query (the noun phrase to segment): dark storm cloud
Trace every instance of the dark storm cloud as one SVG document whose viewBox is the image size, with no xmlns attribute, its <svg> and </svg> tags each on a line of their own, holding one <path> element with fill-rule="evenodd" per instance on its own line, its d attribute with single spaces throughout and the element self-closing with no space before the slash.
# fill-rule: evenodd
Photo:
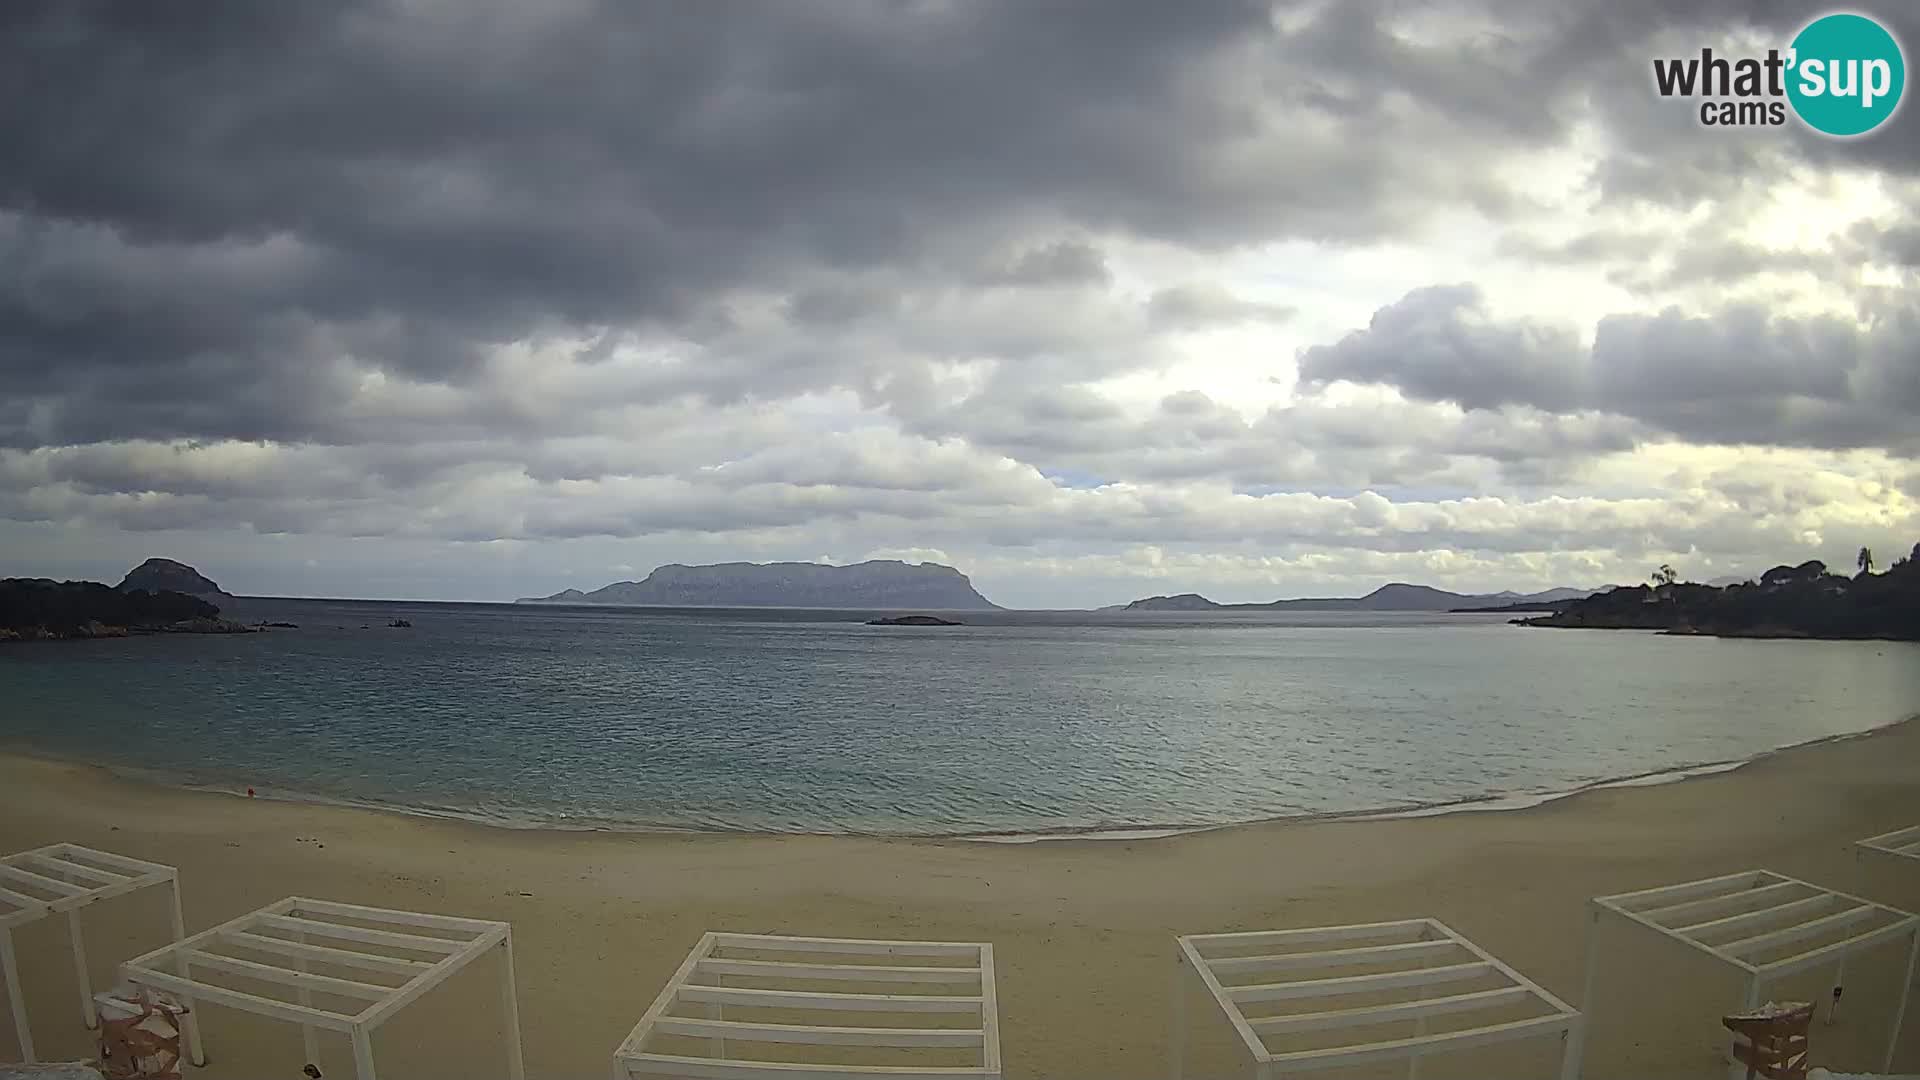
<svg viewBox="0 0 1920 1080">
<path fill-rule="evenodd" d="M 1791 120 L 1785 127 L 1702 128 L 1696 102 L 1661 98 L 1653 91 L 1652 59 L 1696 55 L 1706 46 L 1723 55 L 1787 47 L 1801 26 L 1833 8 L 1800 0 L 1589 0 L 1552 6 L 1517 0 L 1493 0 L 1488 6 L 1503 24 L 1521 28 L 1509 42 L 1524 75 L 1509 85 L 1526 88 L 1518 96 L 1565 120 L 1576 106 L 1593 110 L 1605 152 L 1590 178 L 1608 203 L 1689 207 L 1761 189 L 1795 166 L 1859 168 L 1920 177 L 1920 125 L 1907 113 L 1869 139 L 1828 139 Z M 1903 1 L 1860 7 L 1899 36 L 1910 56 L 1920 41 L 1920 9 Z"/>
<path fill-rule="evenodd" d="M 1073 241 L 1062 241 L 1024 252 L 1007 268 L 989 277 L 989 282 L 996 284 L 1045 286 L 1104 285 L 1112 279 L 1105 256 L 1098 248 L 1088 243 Z"/>
<path fill-rule="evenodd" d="M 1883 446 L 1904 454 L 1920 453 L 1920 363 L 1920 309 L 1908 298 L 1866 325 L 1836 316 L 1777 316 L 1757 306 L 1735 306 L 1703 317 L 1668 311 L 1655 315 L 1614 315 L 1599 321 L 1591 348 L 1583 347 L 1571 331 L 1493 318 L 1472 286 L 1438 286 L 1416 291 L 1377 313 L 1369 326 L 1332 345 L 1311 347 L 1300 355 L 1301 378 L 1313 384 L 1338 380 L 1391 385 L 1417 400 L 1454 402 L 1469 410 L 1525 405 L 1560 413 L 1594 411 L 1627 417 L 1695 442 L 1842 448 Z"/>
<path fill-rule="evenodd" d="M 1852 231 L 1851 238 L 1860 243 L 1873 255 L 1899 266 L 1920 269 L 1920 225 L 1902 224 L 1882 229 L 1863 223 Z"/>
<path fill-rule="evenodd" d="M 0 15 L 1 242 L 0 369 L 12 391 L 55 401 L 40 430 L 8 429 L 12 443 L 94 438 L 83 412 L 123 410 L 135 396 L 155 415 L 134 434 L 312 437 L 297 401 L 322 412 L 348 404 L 339 388 L 287 385 L 283 371 L 341 351 L 382 370 L 455 383 L 473 373 L 484 347 L 561 329 L 670 326 L 676 330 L 728 289 L 775 288 L 816 267 L 910 266 L 956 228 L 1003 229 L 1006 217 L 1078 214 L 1115 223 L 1148 209 L 1168 228 L 1213 228 L 1260 196 L 1160 162 L 1203 160 L 1234 106 L 1176 88 L 1182 73 L 1264 25 L 1265 9 L 1248 4 L 1047 6 L 766 5 L 749 20 L 712 5 L 207 4 L 163 11 L 135 4 L 10 4 Z M 217 392 L 286 401 L 287 423 L 209 422 L 192 405 Z M 1063 245 L 1017 268 L 1024 273 L 1088 272 L 1084 251 Z M 114 394 L 133 369 L 164 372 L 177 394 Z M 1174 183 L 1217 198 L 1161 198 Z"/>
<path fill-rule="evenodd" d="M 328 439 L 327 417 L 353 407 L 351 372 L 324 370 L 342 358 L 405 378 L 461 385 L 503 343 L 617 330 L 684 341 L 741 294 L 793 295 L 796 320 L 830 322 L 876 305 L 821 287 L 819 276 L 871 270 L 932 283 L 1035 231 L 1108 231 L 1212 249 L 1296 235 L 1361 240 L 1411 225 L 1449 198 L 1498 210 L 1508 198 L 1473 153 L 1553 138 L 1551 110 L 1511 88 L 1529 54 L 1494 41 L 1428 47 L 1392 31 L 1394 9 L 1370 2 L 1275 9 L 1247 0 L 1196 3 L 783 3 L 739 10 L 688 4 L 213 3 L 174 8 L 78 1 L 7 5 L 0 13 L 0 267 L 0 370 L 11 390 L 0 443 L 32 445 L 93 440 L 115 423 L 126 436 Z M 1066 239 L 999 261 L 1003 284 L 1105 284 L 1109 272 L 1097 246 Z M 812 370 L 812 386 L 844 384 L 832 363 Z"/>
<path fill-rule="evenodd" d="M 1311 383 L 1335 379 L 1392 384 L 1421 400 L 1452 400 L 1471 410 L 1521 403 L 1556 412 L 1574 411 L 1579 405 L 1578 375 L 1573 357 L 1580 343 L 1569 330 L 1523 323 L 1503 323 L 1485 316 L 1479 291 L 1471 285 L 1445 285 L 1419 289 L 1377 312 L 1366 329 L 1353 332 L 1335 344 L 1310 347 L 1299 358 L 1300 377 Z"/>
</svg>

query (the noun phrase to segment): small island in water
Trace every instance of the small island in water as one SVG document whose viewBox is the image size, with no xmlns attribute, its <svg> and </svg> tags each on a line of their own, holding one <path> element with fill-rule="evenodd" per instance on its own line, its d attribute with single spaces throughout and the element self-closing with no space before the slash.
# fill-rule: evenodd
<svg viewBox="0 0 1920 1080">
<path fill-rule="evenodd" d="M 1881 573 L 1873 573 L 1871 553 L 1862 549 L 1857 577 L 1832 574 L 1820 560 L 1769 569 L 1757 582 L 1743 582 L 1721 587 L 1679 581 L 1671 568 L 1661 567 L 1650 585 L 1618 588 L 1563 605 L 1549 614 L 1513 620 L 1517 624 L 1535 627 L 1661 630 L 1667 633 L 1749 637 L 1920 640 L 1920 546 Z"/>
</svg>

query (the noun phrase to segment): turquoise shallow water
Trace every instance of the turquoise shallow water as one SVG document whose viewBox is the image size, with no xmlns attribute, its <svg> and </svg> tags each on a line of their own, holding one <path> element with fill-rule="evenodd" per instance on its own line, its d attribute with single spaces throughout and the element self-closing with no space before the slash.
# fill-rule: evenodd
<svg viewBox="0 0 1920 1080">
<path fill-rule="evenodd" d="M 239 637 L 160 637 L 0 648 L 0 745 L 205 783 L 470 816 L 512 824 L 942 834 L 1204 825 L 1276 816 L 1345 812 L 1566 789 L 1604 779 L 1751 756 L 1780 746 L 1877 727 L 1920 711 L 1920 645 L 1888 643 L 1721 640 L 1509 627 L 1499 617 L 1322 613 L 1193 617 L 1010 612 L 966 615 L 969 626 L 933 629 L 866 627 L 854 613 L 555 609 L 484 605 L 257 600 L 236 614 L 300 622 L 302 629 Z"/>
</svg>

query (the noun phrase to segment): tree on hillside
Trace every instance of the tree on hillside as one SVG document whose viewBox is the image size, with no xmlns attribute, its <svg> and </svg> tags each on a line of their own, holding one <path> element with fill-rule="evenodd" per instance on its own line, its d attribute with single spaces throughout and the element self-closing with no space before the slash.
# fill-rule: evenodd
<svg viewBox="0 0 1920 1080">
<path fill-rule="evenodd" d="M 1863 546 L 1858 553 L 1857 562 L 1860 574 L 1865 575 L 1871 574 L 1874 566 L 1874 560 L 1870 548 Z"/>
<path fill-rule="evenodd" d="M 1657 586 L 1665 587 L 1673 585 L 1677 580 L 1678 576 L 1676 571 L 1668 564 L 1663 564 L 1650 576 L 1650 580 Z"/>
</svg>

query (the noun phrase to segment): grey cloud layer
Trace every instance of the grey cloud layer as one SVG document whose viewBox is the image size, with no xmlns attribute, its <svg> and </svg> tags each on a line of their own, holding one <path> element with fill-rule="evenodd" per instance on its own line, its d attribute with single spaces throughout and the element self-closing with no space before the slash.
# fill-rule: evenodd
<svg viewBox="0 0 1920 1080">
<path fill-rule="evenodd" d="M 352 405 L 341 362 L 458 384 L 500 343 L 603 329 L 683 339 L 724 324 L 736 295 L 793 295 L 799 320 L 834 317 L 833 294 L 813 291 L 819 275 L 858 272 L 1032 285 L 1100 282 L 1107 272 L 1098 250 L 1071 239 L 1030 243 L 1036 231 L 1100 229 L 1213 248 L 1294 236 L 1363 239 L 1408 226 L 1452 199 L 1497 208 L 1511 199 L 1479 160 L 1556 136 L 1555 105 L 1600 58 L 1571 50 L 1631 46 L 1634 21 L 1597 2 L 1556 17 L 1503 12 L 1525 36 L 1498 42 L 1424 44 L 1397 31 L 1386 5 L 1353 3 L 1272 9 L 1256 2 L 1029 4 L 1009 0 L 955 5 L 765 4 L 749 18 L 715 5 L 206 4 L 166 11 L 106 2 L 8 5 L 0 21 L 0 131 L 10 151 L 0 163 L 0 368 L 11 388 L 0 440 L 20 446 L 102 438 L 105 413 L 146 437 L 329 438 L 322 414 Z M 1200 293 L 1169 294 L 1155 310 L 1172 321 L 1262 314 Z"/>
<path fill-rule="evenodd" d="M 1920 454 L 1920 306 L 1910 299 L 1864 327 L 1850 318 L 1774 316 L 1759 306 L 1739 306 L 1701 317 L 1670 310 L 1654 316 L 1610 316 L 1599 323 L 1590 349 L 1570 330 L 1492 318 L 1471 285 L 1419 289 L 1376 313 L 1369 326 L 1331 345 L 1310 347 L 1300 356 L 1300 376 L 1313 383 L 1340 380 L 1389 384 L 1422 401 L 1453 401 L 1470 410 L 1522 405 L 1558 413 L 1593 410 L 1623 416 L 1691 441 L 1707 443 L 1759 443 L 1834 448 L 1884 447 L 1909 456 Z"/>
<path fill-rule="evenodd" d="M 210 3 L 179 7 L 71 0 L 0 5 L 0 518 L 139 530 L 214 523 L 265 532 L 470 539 L 795 532 L 887 521 L 886 543 L 1226 543 L 1231 536 L 1370 547 L 1558 545 L 1612 511 L 1590 506 L 1567 532 L 1515 524 L 1512 542 L 1471 521 L 1490 505 L 1370 526 L 1354 492 L 1373 487 L 1426 507 L 1474 491 L 1538 501 L 1600 459 L 1654 438 L 1916 451 L 1916 305 L 1896 293 L 1864 329 L 1835 320 L 1766 318 L 1749 308 L 1604 320 L 1590 350 L 1579 326 L 1493 319 L 1472 287 L 1434 286 L 1386 306 L 1366 329 L 1301 356 L 1309 394 L 1254 417 L 1194 390 L 1124 409 L 1098 383 L 1167 372 L 1189 339 L 1287 329 L 1304 313 L 1200 272 L 1140 283 L 1119 253 L 1173 253 L 1188 266 L 1290 240 L 1338 249 L 1412 234 L 1439 216 L 1473 209 L 1496 220 L 1534 206 L 1503 169 L 1513 156 L 1561 145 L 1579 111 L 1592 107 L 1608 156 L 1590 181 L 1609 203 L 1687 206 L 1801 165 L 1920 176 L 1919 124 L 1851 145 L 1772 132 L 1703 140 L 1690 115 L 1645 93 L 1648 49 L 1789 33 L 1803 13 L 1793 4 L 1474 0 L 1416 10 L 1392 3 L 1121 2 L 815 3 Z M 1913 229 L 1894 225 L 1854 241 L 1893 265 L 1915 265 Z M 1557 258 L 1632 257 L 1631 242 L 1602 235 Z M 1395 387 L 1405 399 L 1317 393 L 1339 380 Z M 1341 505 L 1241 498 L 1338 491 Z"/>
</svg>

